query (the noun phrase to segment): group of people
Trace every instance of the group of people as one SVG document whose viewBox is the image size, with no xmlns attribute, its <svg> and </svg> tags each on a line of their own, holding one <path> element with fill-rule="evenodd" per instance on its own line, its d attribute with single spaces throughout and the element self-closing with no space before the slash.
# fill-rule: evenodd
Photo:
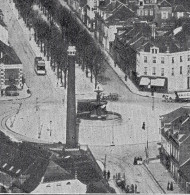
<svg viewBox="0 0 190 195">
<path fill-rule="evenodd" d="M 173 191 L 173 182 L 168 182 L 167 186 L 167 190 Z"/>
<path fill-rule="evenodd" d="M 128 193 L 139 193 L 137 190 L 137 186 L 136 184 L 126 185 L 126 183 L 125 174 L 123 174 L 122 178 L 119 172 L 118 174 L 117 174 L 113 177 L 115 180 L 117 185 L 123 192 Z"/>
<path fill-rule="evenodd" d="M 108 170 L 109 171 L 104 170 L 103 175 L 104 173 L 104 178 L 108 180 L 110 179 L 110 171 Z"/>
</svg>

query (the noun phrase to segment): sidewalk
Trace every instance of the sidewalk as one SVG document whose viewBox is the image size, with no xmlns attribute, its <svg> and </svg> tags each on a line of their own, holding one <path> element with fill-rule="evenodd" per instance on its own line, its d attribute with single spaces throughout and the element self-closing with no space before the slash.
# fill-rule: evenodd
<svg viewBox="0 0 190 195">
<path fill-rule="evenodd" d="M 114 61 L 110 54 L 99 44 L 95 38 L 93 33 L 88 30 L 88 29 L 82 22 L 78 17 L 78 16 L 75 17 L 77 20 L 86 31 L 91 35 L 95 42 L 99 47 L 104 54 L 105 58 L 106 56 L 107 61 L 110 66 L 115 72 L 121 80 L 132 93 L 142 96 L 148 97 L 152 97 L 151 92 L 145 92 L 139 91 L 139 90 L 128 77 L 126 82 L 125 79 L 125 73 L 117 66 L 115 66 Z M 65 1 L 59 0 L 59 1 L 65 8 L 69 10 L 73 13 L 75 12 L 67 5 Z M 157 98 L 162 98 L 162 97 L 164 93 L 160 93 L 154 92 L 154 97 Z"/>
<path fill-rule="evenodd" d="M 179 187 L 177 183 L 175 183 L 175 182 L 168 171 L 166 169 L 160 162 L 157 162 L 151 163 L 151 160 L 148 165 L 146 164 L 144 164 L 145 167 L 152 177 L 153 177 L 154 181 L 155 179 L 161 188 L 162 188 L 165 193 L 170 194 L 181 194 L 185 193 Z M 167 188 L 168 182 L 173 182 L 173 189 L 175 190 L 171 191 L 169 190 L 168 192 Z"/>
</svg>

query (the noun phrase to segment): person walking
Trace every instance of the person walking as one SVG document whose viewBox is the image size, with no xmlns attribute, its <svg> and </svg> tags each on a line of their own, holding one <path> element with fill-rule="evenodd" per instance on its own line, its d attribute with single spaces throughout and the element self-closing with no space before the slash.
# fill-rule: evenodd
<svg viewBox="0 0 190 195">
<path fill-rule="evenodd" d="M 106 178 L 106 170 L 104 170 L 103 173 L 104 178 Z"/>
<path fill-rule="evenodd" d="M 170 190 L 170 182 L 168 180 L 167 189 L 168 190 Z"/>
<path fill-rule="evenodd" d="M 131 193 L 134 193 L 134 186 L 135 185 L 131 184 Z"/>
<path fill-rule="evenodd" d="M 107 176 L 107 180 L 111 179 L 110 178 L 110 171 L 108 169 Z"/>
<path fill-rule="evenodd" d="M 173 191 L 173 182 L 171 182 L 170 185 L 170 190 Z"/>
<path fill-rule="evenodd" d="M 137 185 L 135 183 L 135 193 L 137 193 Z"/>
</svg>

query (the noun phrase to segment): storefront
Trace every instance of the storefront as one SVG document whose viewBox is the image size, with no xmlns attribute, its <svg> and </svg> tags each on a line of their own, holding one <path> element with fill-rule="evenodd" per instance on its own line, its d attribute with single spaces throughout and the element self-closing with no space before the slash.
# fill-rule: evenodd
<svg viewBox="0 0 190 195">
<path fill-rule="evenodd" d="M 163 92 L 167 92 L 167 78 L 159 77 L 149 77 L 141 76 L 139 82 L 139 86 L 140 90 L 144 91 L 148 91 Z"/>
</svg>

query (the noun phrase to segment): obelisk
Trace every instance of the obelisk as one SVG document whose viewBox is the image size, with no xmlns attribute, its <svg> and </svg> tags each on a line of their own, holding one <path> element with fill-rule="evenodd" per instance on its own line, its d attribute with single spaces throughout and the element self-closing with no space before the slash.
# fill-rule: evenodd
<svg viewBox="0 0 190 195">
<path fill-rule="evenodd" d="M 66 148 L 70 149 L 79 147 L 78 146 L 78 134 L 76 124 L 76 106 L 75 87 L 75 68 L 76 54 L 76 50 L 75 46 L 69 46 L 67 51 L 68 55 L 68 77 L 67 96 L 67 111 L 66 130 Z"/>
</svg>

